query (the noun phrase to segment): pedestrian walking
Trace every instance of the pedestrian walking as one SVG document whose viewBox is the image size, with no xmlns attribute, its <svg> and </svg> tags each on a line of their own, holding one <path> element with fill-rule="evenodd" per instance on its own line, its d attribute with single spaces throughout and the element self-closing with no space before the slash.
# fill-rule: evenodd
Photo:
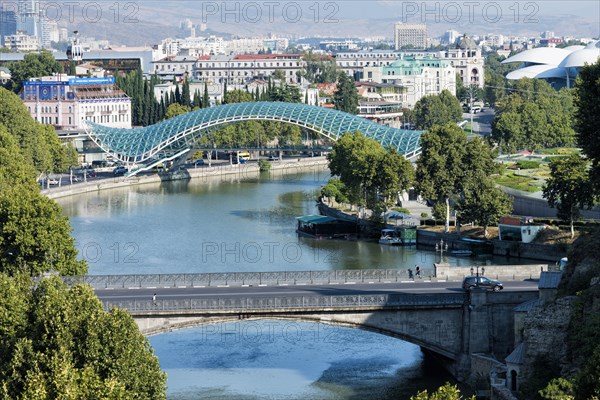
<svg viewBox="0 0 600 400">
<path fill-rule="evenodd" d="M 156 305 L 156 293 L 154 293 L 152 297 L 153 305 Z"/>
<path fill-rule="evenodd" d="M 409 268 L 407 271 L 408 271 L 408 275 L 409 279 L 413 279 L 413 273 L 412 269 Z"/>
<path fill-rule="evenodd" d="M 421 278 L 421 270 L 419 266 L 417 265 L 415 269 L 416 273 L 416 278 L 417 276 L 420 280 Z"/>
</svg>

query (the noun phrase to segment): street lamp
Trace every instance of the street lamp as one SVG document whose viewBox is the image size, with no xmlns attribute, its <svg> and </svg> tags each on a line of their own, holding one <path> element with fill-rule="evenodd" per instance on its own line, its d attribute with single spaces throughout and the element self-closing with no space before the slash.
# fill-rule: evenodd
<svg viewBox="0 0 600 400">
<path fill-rule="evenodd" d="M 448 244 L 442 239 L 441 238 L 440 242 L 435 244 L 435 251 L 438 252 L 439 250 L 440 254 L 440 263 L 444 262 L 443 261 L 443 252 L 448 250 Z"/>
<path fill-rule="evenodd" d="M 475 270 L 472 266 L 470 269 L 471 275 L 473 275 L 476 270 L 476 276 L 478 277 L 480 276 L 479 269 L 480 267 L 476 265 Z M 481 267 L 481 273 L 482 277 L 485 273 L 485 267 Z"/>
</svg>

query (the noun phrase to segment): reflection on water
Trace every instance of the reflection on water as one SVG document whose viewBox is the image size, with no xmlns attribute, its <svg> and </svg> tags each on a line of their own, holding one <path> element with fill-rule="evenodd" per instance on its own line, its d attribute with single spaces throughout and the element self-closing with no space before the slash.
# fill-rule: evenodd
<svg viewBox="0 0 600 400">
<path fill-rule="evenodd" d="M 364 331 L 304 322 L 262 320 L 208 325 L 150 337 L 162 367 L 168 373 L 168 393 L 170 399 L 243 399 L 247 400 L 262 399 L 405 399 L 426 388 L 436 388 L 451 378 L 443 371 L 425 374 L 423 356 L 418 346 L 393 338 Z"/>
<path fill-rule="evenodd" d="M 65 212 L 70 218 L 80 255 L 89 262 L 89 274 L 184 273 L 389 268 L 412 268 L 417 264 L 422 265 L 425 276 L 439 258 L 439 254 L 414 249 L 379 245 L 375 242 L 359 241 L 355 242 L 318 240 L 296 236 L 296 216 L 319 213 L 316 207 L 316 193 L 328 177 L 328 173 L 321 170 L 299 173 L 294 169 L 290 175 L 258 174 L 242 179 L 236 176 L 212 177 L 189 181 L 165 182 L 97 192 L 59 200 Z M 487 264 L 489 259 L 479 259 L 444 257 L 452 265 Z"/>
</svg>

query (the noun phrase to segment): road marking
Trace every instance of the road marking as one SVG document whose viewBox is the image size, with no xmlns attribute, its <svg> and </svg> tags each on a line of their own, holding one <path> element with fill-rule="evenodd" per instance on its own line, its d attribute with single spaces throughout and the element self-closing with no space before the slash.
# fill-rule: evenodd
<svg viewBox="0 0 600 400">
<path fill-rule="evenodd" d="M 129 290 L 140 289 L 142 288 L 138 287 L 128 287 L 127 289 Z"/>
<path fill-rule="evenodd" d="M 158 287 L 154 286 L 149 286 L 145 288 L 149 289 L 155 289 Z"/>
<path fill-rule="evenodd" d="M 356 284 L 356 282 L 345 282 L 344 284 L 353 285 L 351 284 Z"/>
<path fill-rule="evenodd" d="M 227 285 L 218 285 L 215 287 L 222 288 L 227 288 L 231 286 Z"/>
</svg>

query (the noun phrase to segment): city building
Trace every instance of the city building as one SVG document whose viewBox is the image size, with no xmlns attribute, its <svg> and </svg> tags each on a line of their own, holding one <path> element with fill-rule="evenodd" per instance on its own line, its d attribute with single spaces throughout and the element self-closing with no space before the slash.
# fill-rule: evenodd
<svg viewBox="0 0 600 400">
<path fill-rule="evenodd" d="M 0 45 L 5 46 L 5 37 L 10 36 L 16 34 L 17 30 L 17 16 L 15 11 L 7 9 L 0 9 Z"/>
<path fill-rule="evenodd" d="M 11 79 L 10 69 L 4 67 L 0 67 L 0 84 L 4 85 L 5 84 Z"/>
<path fill-rule="evenodd" d="M 447 45 L 454 45 L 459 38 L 460 38 L 460 34 L 458 31 L 454 30 L 448 30 L 442 35 L 441 39 L 441 43 Z"/>
<path fill-rule="evenodd" d="M 88 121 L 116 128 L 131 128 L 131 102 L 129 97 L 120 89 L 116 86 L 114 77 L 100 78 L 78 78 L 64 75 L 48 76 L 23 82 L 23 88 L 20 95 L 31 116 L 38 122 L 52 125 L 59 130 L 84 130 L 84 122 Z"/>
<path fill-rule="evenodd" d="M 434 54 L 428 54 L 424 56 L 405 55 L 386 66 L 365 67 L 364 70 L 366 80 L 372 82 L 391 84 L 403 87 L 404 91 L 402 95 L 401 108 L 413 108 L 418 100 L 427 95 L 438 94 L 445 89 L 449 90 L 453 95 L 456 95 L 456 71 L 449 61 L 437 58 Z"/>
<path fill-rule="evenodd" d="M 40 48 L 39 40 L 36 36 L 28 35 L 22 31 L 17 31 L 17 33 L 12 35 L 5 36 L 4 39 L 5 46 L 13 51 L 18 52 L 29 52 L 39 50 Z"/>
<path fill-rule="evenodd" d="M 79 76 L 93 77 L 97 78 L 101 78 L 106 76 L 106 72 L 103 68 L 93 64 L 89 63 L 85 63 L 76 65 L 76 75 Z"/>
<path fill-rule="evenodd" d="M 427 30 L 425 24 L 412 24 L 399 22 L 394 25 L 395 41 L 395 46 L 396 50 L 405 49 L 405 48 L 424 49 L 427 47 Z"/>
<path fill-rule="evenodd" d="M 380 67 L 388 65 L 404 55 L 424 56 L 428 54 L 426 51 L 408 51 L 400 52 L 392 50 L 361 50 L 349 52 L 340 52 L 335 55 L 336 67 L 341 70 L 358 81 L 365 80 L 363 68 L 367 67 Z"/>
<path fill-rule="evenodd" d="M 174 79 L 179 80 L 186 78 L 186 77 L 191 78 L 194 70 L 195 65 L 199 58 L 198 57 L 182 56 L 170 56 L 153 62 L 153 73 L 157 75 L 162 82 L 171 81 Z M 200 58 L 209 58 L 207 56 Z"/>
<path fill-rule="evenodd" d="M 194 79 L 216 83 L 239 84 L 243 84 L 256 79 L 267 79 L 271 76 L 283 78 L 288 83 L 301 83 L 300 72 L 303 66 L 302 54 L 247 54 L 245 55 L 237 55 L 227 56 L 219 55 L 207 57 L 202 57 L 196 61 L 194 72 Z"/>
<path fill-rule="evenodd" d="M 464 86 L 476 86 L 480 88 L 484 88 L 484 58 L 482 57 L 481 50 L 473 40 L 465 35 L 454 45 L 445 50 L 439 51 L 438 55 L 441 60 L 446 60 L 455 68 L 457 73 L 460 77 Z"/>
<path fill-rule="evenodd" d="M 571 87 L 574 82 L 579 71 L 585 64 L 592 64 L 598 61 L 600 54 L 600 41 L 590 42 L 587 46 L 571 46 L 564 48 L 540 47 L 523 51 L 501 62 L 504 63 L 520 63 L 521 67 L 507 74 L 506 78 L 512 80 L 520 79 L 524 77 L 548 80 L 556 89 L 564 86 Z"/>
<path fill-rule="evenodd" d="M 359 94 L 359 110 L 358 115 L 373 121 L 396 128 L 403 128 L 403 118 L 402 108 L 406 101 L 406 88 L 398 84 L 367 82 L 356 82 L 356 86 Z"/>
</svg>

